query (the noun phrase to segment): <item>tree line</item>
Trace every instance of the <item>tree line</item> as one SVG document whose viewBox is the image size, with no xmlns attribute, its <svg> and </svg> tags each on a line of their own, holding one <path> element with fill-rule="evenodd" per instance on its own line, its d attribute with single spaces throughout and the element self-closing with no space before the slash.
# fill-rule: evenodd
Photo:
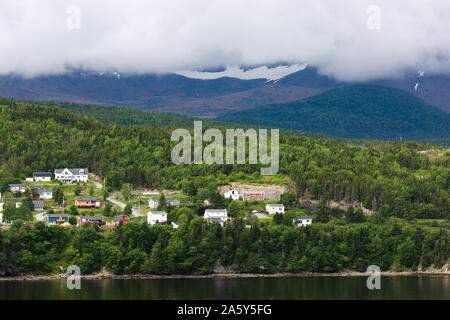
<svg viewBox="0 0 450 320">
<path fill-rule="evenodd" d="M 305 227 L 294 227 L 285 223 L 261 223 L 254 219 L 248 229 L 243 219 L 237 218 L 223 228 L 216 224 L 208 223 L 189 209 L 183 208 L 169 214 L 181 224 L 176 230 L 166 224 L 149 227 L 144 223 L 132 222 L 121 224 L 113 229 L 103 229 L 95 225 L 86 224 L 79 228 L 64 228 L 57 226 L 46 226 L 42 221 L 31 225 L 16 220 L 8 229 L 0 229 L 0 275 L 17 275 L 22 273 L 49 274 L 60 273 L 59 266 L 78 265 L 84 275 L 100 271 L 104 268 L 116 274 L 150 273 L 155 274 L 182 274 L 224 272 L 246 272 L 259 273 L 282 272 L 335 272 L 345 270 L 365 271 L 369 265 L 377 265 L 383 270 L 410 270 L 425 269 L 431 266 L 438 268 L 447 262 L 450 252 L 450 241 L 448 231 L 442 228 L 420 227 L 396 218 L 389 218 L 388 223 L 379 223 L 375 220 L 359 223 L 344 224 L 332 223 L 318 223 Z"/>
</svg>

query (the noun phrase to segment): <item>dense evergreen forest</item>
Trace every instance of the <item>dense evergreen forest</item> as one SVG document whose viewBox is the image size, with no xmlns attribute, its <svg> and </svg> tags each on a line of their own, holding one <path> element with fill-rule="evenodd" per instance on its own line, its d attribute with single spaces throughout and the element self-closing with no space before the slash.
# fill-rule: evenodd
<svg viewBox="0 0 450 320">
<path fill-rule="evenodd" d="M 348 138 L 392 140 L 417 140 L 450 137 L 450 115 L 430 105 L 408 93 L 396 89 L 374 86 L 356 85 L 331 90 L 313 97 L 289 103 L 272 105 L 254 108 L 228 114 L 218 118 L 216 120 L 271 126 L 276 126 L 281 128 L 301 130 Z"/>
<path fill-rule="evenodd" d="M 9 184 L 25 177 L 26 172 L 52 170 L 58 167 L 87 167 L 98 175 L 106 178 L 106 184 L 112 189 L 120 189 L 125 182 L 137 186 L 156 188 L 189 189 L 191 195 L 204 188 L 212 189 L 219 185 L 234 181 L 264 181 L 260 175 L 260 165 L 173 165 L 170 156 L 174 143 L 170 142 L 171 130 L 153 127 L 137 128 L 103 124 L 92 119 L 78 116 L 68 111 L 53 107 L 39 106 L 3 99 L 0 103 L 0 161 L 1 167 L 0 192 L 5 191 Z M 440 156 L 434 157 L 418 152 L 436 147 L 411 142 L 368 142 L 362 146 L 355 146 L 337 142 L 331 139 L 280 135 L 280 175 L 268 178 L 277 183 L 284 175 L 290 179 L 292 192 L 297 198 L 306 197 L 314 199 L 360 202 L 368 209 L 379 210 L 386 216 L 428 218 L 448 218 L 450 210 L 449 190 L 450 182 L 450 153 L 440 149 Z"/>
<path fill-rule="evenodd" d="M 9 228 L 0 228 L 0 275 L 16 275 L 22 273 L 46 274 L 59 273 L 59 265 L 79 265 L 83 274 L 104 270 L 119 274 L 143 273 L 164 274 L 184 274 L 232 271 L 245 272 L 305 271 L 328 272 L 347 270 L 364 271 L 368 265 L 375 264 L 386 270 L 422 270 L 430 267 L 439 268 L 446 263 L 450 254 L 449 220 L 450 153 L 442 148 L 411 142 L 368 142 L 358 146 L 341 143 L 333 139 L 282 134 L 280 138 L 280 174 L 265 179 L 259 175 L 259 165 L 204 165 L 174 166 L 171 161 L 170 129 L 153 127 L 127 127 L 104 123 L 55 107 L 40 106 L 4 99 L 0 103 L 0 191 L 8 190 L 8 183 L 18 182 L 31 172 L 52 170 L 57 167 L 87 167 L 96 174 L 105 177 L 109 189 L 120 189 L 124 182 L 143 187 L 179 189 L 192 198 L 202 200 L 205 190 L 215 190 L 217 186 L 233 181 L 290 182 L 290 193 L 281 198 L 289 212 L 274 217 L 272 222 L 245 219 L 231 214 L 236 201 L 220 203 L 224 198 L 214 199 L 221 205 L 229 205 L 229 212 L 234 219 L 224 228 L 207 222 L 200 216 L 201 210 L 186 207 L 169 209 L 168 222 L 180 221 L 179 229 L 160 225 L 149 227 L 143 222 L 135 221 L 110 229 L 102 229 L 95 225 L 85 225 L 79 228 L 48 226 L 41 222 L 29 224 L 17 219 Z M 300 197 L 321 200 L 312 225 L 300 228 L 291 225 Z M 367 218 L 361 211 L 332 209 L 324 205 L 329 200 L 359 202 L 376 212 Z M 435 148 L 433 153 L 418 152 Z"/>
<path fill-rule="evenodd" d="M 333 272 L 345 270 L 365 271 L 367 266 L 375 264 L 383 270 L 424 270 L 431 266 L 440 269 L 449 257 L 450 245 L 448 229 L 416 226 L 394 218 L 384 221 L 370 218 L 366 223 L 343 224 L 331 223 L 326 224 L 316 223 L 310 226 L 299 228 L 286 225 L 252 222 L 251 228 L 245 228 L 243 219 L 235 219 L 225 228 L 208 223 L 185 207 L 169 215 L 181 222 L 179 229 L 159 225 L 148 228 L 145 223 L 131 222 L 112 229 L 101 229 L 96 226 L 86 225 L 80 228 L 65 228 L 57 226 L 46 226 L 42 221 L 30 226 L 17 221 L 8 229 L 0 229 L 0 275 L 16 275 L 21 273 L 48 274 L 60 273 L 59 265 L 79 265 L 83 275 L 105 269 L 116 274 L 150 273 L 155 274 L 184 274 L 232 271 L 265 273 L 278 271 L 287 272 L 309 271 L 320 272 Z"/>
<path fill-rule="evenodd" d="M 29 102 L 36 105 L 42 105 L 53 106 L 65 109 L 82 117 L 92 118 L 106 124 L 115 124 L 119 126 L 140 127 L 179 128 L 192 128 L 194 120 L 201 120 L 204 128 L 237 128 L 236 123 L 217 121 L 209 119 L 204 119 L 175 114 L 148 111 L 125 107 L 105 106 L 62 102 L 48 101 L 44 102 L 38 101 Z M 352 139 L 347 139 L 329 136 L 322 134 L 289 129 L 281 129 L 280 131 L 288 135 L 301 135 L 311 137 L 332 139 L 343 142 L 350 142 L 354 144 L 359 144 L 362 140 Z M 239 128 L 247 129 L 248 128 L 258 128 L 258 126 L 246 124 L 238 124 Z M 263 128 L 270 128 L 265 125 Z"/>
<path fill-rule="evenodd" d="M 114 124 L 122 126 L 137 127 L 153 127 L 168 128 L 187 127 L 192 126 L 193 117 L 181 115 L 157 112 L 121 107 L 95 105 L 59 102 L 50 101 L 46 102 L 33 101 L 30 103 L 35 104 L 53 106 L 65 109 L 82 117 L 84 116 L 95 119 L 106 124 Z M 217 121 L 202 119 L 205 126 L 214 126 L 216 127 L 223 124 Z"/>
</svg>

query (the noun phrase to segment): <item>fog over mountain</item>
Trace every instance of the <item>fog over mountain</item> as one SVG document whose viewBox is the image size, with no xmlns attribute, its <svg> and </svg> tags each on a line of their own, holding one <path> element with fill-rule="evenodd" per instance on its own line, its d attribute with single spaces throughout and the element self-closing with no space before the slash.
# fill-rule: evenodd
<svg viewBox="0 0 450 320">
<path fill-rule="evenodd" d="M 39 0 L 2 0 L 0 6 L 0 75 L 17 74 L 29 77 L 52 74 L 61 74 L 74 69 L 138 74 L 175 72 L 182 73 L 221 66 L 250 66 L 272 64 L 282 61 L 291 65 L 307 63 L 323 75 L 331 76 L 341 81 L 361 81 L 400 76 L 412 70 L 422 70 L 429 74 L 450 74 L 450 2 L 445 0 L 377 0 L 350 0 L 346 1 L 324 0 L 226 0 L 160 0 L 145 1 L 133 0 L 124 1 L 100 0 Z"/>
</svg>

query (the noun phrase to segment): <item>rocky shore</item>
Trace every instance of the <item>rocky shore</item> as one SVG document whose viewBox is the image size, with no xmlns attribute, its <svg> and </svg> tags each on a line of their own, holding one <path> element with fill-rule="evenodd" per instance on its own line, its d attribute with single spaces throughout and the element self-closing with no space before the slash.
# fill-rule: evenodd
<svg viewBox="0 0 450 320">
<path fill-rule="evenodd" d="M 130 280 L 135 279 L 195 279 L 218 278 L 266 278 L 289 277 L 341 277 L 370 276 L 372 273 L 348 271 L 332 273 L 317 273 L 313 272 L 291 273 L 276 273 L 264 274 L 242 273 L 216 273 L 208 274 L 174 275 L 160 275 L 144 274 L 122 275 L 116 275 L 112 273 L 105 272 L 87 275 L 81 275 L 81 278 L 85 280 L 121 279 L 126 279 Z M 447 265 L 440 269 L 430 269 L 423 271 L 402 271 L 398 272 L 394 271 L 389 271 L 381 272 L 381 276 L 437 276 L 450 276 L 450 271 Z M 67 276 L 64 274 L 59 274 L 55 275 L 23 275 L 11 277 L 0 277 L 0 281 L 33 281 L 56 280 L 64 280 Z"/>
</svg>

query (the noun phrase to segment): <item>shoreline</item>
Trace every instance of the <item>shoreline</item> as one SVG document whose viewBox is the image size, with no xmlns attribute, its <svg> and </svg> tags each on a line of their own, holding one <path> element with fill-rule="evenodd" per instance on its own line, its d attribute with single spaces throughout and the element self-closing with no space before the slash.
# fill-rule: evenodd
<svg viewBox="0 0 450 320">
<path fill-rule="evenodd" d="M 207 279 L 220 278 L 224 279 L 243 278 L 273 278 L 296 277 L 367 277 L 373 274 L 372 273 L 362 272 L 344 272 L 328 273 L 306 272 L 300 273 L 276 273 L 264 274 L 242 273 L 219 273 L 199 275 L 158 275 L 146 274 L 116 275 L 108 273 L 101 273 L 86 275 L 81 275 L 81 279 L 86 280 L 97 280 L 120 279 L 126 280 L 165 279 Z M 53 275 L 28 275 L 9 277 L 0 277 L 0 281 L 37 281 L 60 280 L 64 280 L 68 278 L 65 275 L 59 274 Z M 450 271 L 386 271 L 381 272 L 381 276 L 450 276 Z"/>
</svg>

